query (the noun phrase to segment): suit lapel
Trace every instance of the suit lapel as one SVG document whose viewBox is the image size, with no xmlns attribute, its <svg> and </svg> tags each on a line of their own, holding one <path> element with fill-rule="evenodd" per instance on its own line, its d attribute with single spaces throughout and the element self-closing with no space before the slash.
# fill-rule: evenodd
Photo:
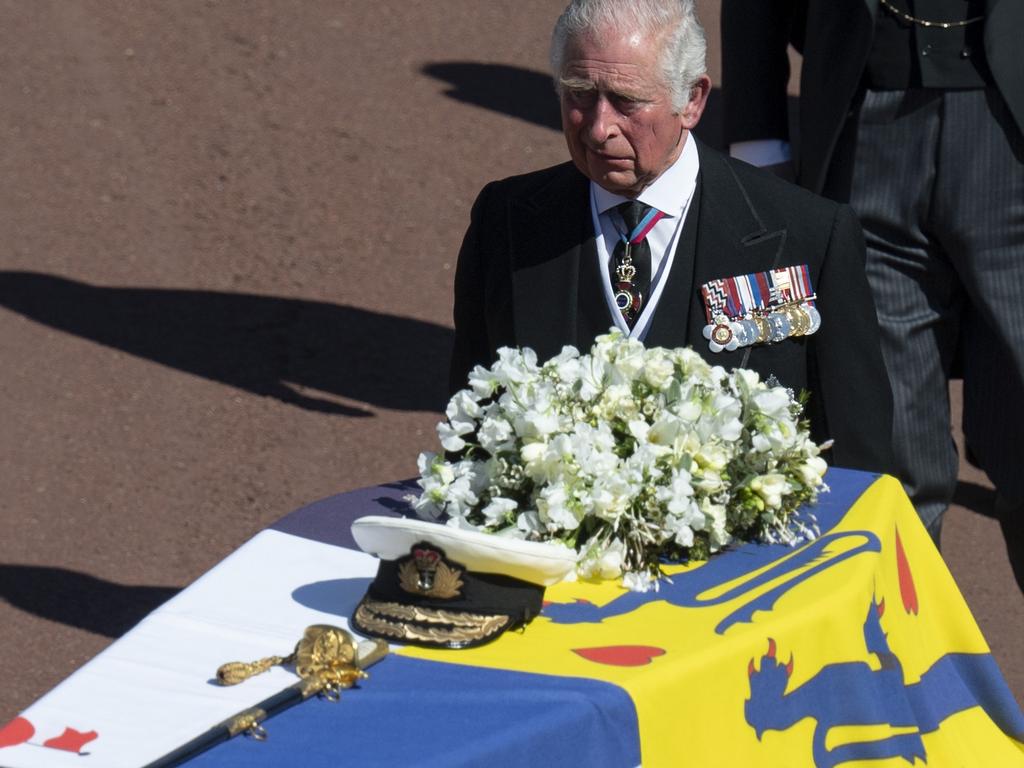
<svg viewBox="0 0 1024 768">
<path fill-rule="evenodd" d="M 510 210 L 514 327 L 517 344 L 533 347 L 541 361 L 558 353 L 565 342 L 589 347 L 595 333 L 606 331 L 610 323 L 596 264 L 596 250 L 590 213 L 588 180 L 570 164 L 565 164 L 545 186 L 530 196 L 513 201 Z"/>
<path fill-rule="evenodd" d="M 664 277 L 666 282 L 644 341 L 647 346 L 675 347 L 687 345 L 690 310 L 692 302 L 696 245 L 698 236 L 701 201 L 701 180 L 698 174 L 697 184 L 679 238 L 671 268 Z"/>
<path fill-rule="evenodd" d="M 596 337 L 607 332 L 615 324 L 606 299 L 603 278 L 600 271 L 595 240 L 591 235 L 580 250 L 580 256 L 578 278 L 579 292 L 577 308 L 577 323 L 575 345 L 582 353 L 589 349 Z M 588 205 L 587 212 L 589 228 L 588 232 L 592 231 L 592 222 Z"/>
</svg>

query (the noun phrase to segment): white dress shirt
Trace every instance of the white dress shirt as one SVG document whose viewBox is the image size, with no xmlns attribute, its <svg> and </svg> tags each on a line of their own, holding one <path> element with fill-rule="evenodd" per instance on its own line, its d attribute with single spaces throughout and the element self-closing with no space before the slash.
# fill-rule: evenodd
<svg viewBox="0 0 1024 768">
<path fill-rule="evenodd" d="M 623 224 L 620 215 L 612 213 L 614 208 L 630 199 L 605 190 L 594 182 L 590 182 L 590 204 L 597 245 L 597 256 L 607 304 L 617 327 L 632 338 L 643 340 L 647 333 L 674 259 L 677 244 L 696 184 L 699 167 L 698 153 L 693 138 L 687 134 L 682 152 L 675 162 L 638 196 L 639 201 L 660 211 L 664 214 L 647 236 L 651 251 L 651 286 L 640 315 L 632 330 L 627 325 L 614 301 L 614 292 L 610 275 L 611 258 Z"/>
</svg>

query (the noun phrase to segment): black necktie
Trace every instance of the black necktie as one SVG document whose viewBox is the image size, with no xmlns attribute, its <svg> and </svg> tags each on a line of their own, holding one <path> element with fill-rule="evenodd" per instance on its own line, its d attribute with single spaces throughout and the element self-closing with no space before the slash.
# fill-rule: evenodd
<svg viewBox="0 0 1024 768">
<path fill-rule="evenodd" d="M 634 200 L 619 205 L 616 209 L 619 213 L 625 226 L 625 232 L 620 232 L 620 237 L 615 247 L 610 267 L 613 290 L 616 304 L 630 329 L 634 326 L 648 297 L 651 275 L 651 263 L 650 246 L 645 237 L 653 223 L 645 220 L 652 208 Z"/>
</svg>

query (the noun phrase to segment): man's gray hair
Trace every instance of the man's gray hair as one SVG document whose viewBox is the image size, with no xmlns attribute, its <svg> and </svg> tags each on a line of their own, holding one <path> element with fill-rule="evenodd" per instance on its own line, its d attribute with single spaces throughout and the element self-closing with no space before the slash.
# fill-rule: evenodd
<svg viewBox="0 0 1024 768">
<path fill-rule="evenodd" d="M 673 108 L 680 111 L 689 100 L 692 88 L 700 76 L 706 73 L 706 41 L 704 31 L 696 16 L 693 0 L 572 0 L 557 21 L 553 32 L 550 58 L 556 89 L 560 91 L 566 47 L 569 41 L 611 29 L 626 33 L 637 31 L 662 39 L 661 64 L 666 82 L 671 91 Z"/>
</svg>

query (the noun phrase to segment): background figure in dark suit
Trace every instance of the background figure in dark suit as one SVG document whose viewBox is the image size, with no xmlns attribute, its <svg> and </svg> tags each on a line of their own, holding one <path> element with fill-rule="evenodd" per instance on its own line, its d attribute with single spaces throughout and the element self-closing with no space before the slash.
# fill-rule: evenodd
<svg viewBox="0 0 1024 768">
<path fill-rule="evenodd" d="M 451 373 L 452 390 L 466 386 L 466 375 L 475 364 L 490 365 L 500 345 L 533 347 L 542 361 L 571 343 L 584 351 L 613 324 L 649 346 L 692 346 L 714 364 L 753 369 L 797 391 L 810 391 L 809 413 L 815 440 L 835 439 L 832 461 L 841 466 L 890 471 L 891 398 L 880 352 L 874 309 L 865 277 L 863 237 L 853 212 L 700 145 L 689 132 L 700 119 L 709 90 L 703 32 L 694 16 L 692 0 L 578 0 L 570 4 L 556 26 L 552 46 L 552 66 L 560 98 L 564 132 L 573 162 L 489 184 L 477 198 L 459 258 L 455 282 L 455 339 Z M 702 332 L 708 321 L 700 289 L 707 281 L 807 264 L 822 322 L 816 333 L 714 353 Z M 636 247 L 638 283 L 620 280 L 627 226 L 620 205 L 637 200 L 660 216 L 647 237 L 650 263 Z M 638 309 L 619 310 L 624 284 L 641 296 Z"/>
<path fill-rule="evenodd" d="M 957 347 L 962 351 L 965 440 L 994 483 L 1007 524 L 1024 502 L 1024 165 L 1024 3 L 1012 0 L 722 0 L 724 127 L 732 154 L 766 166 L 786 159 L 788 41 L 803 53 L 795 168 L 799 184 L 837 200 L 850 203 L 861 218 L 868 249 L 867 268 L 882 331 L 883 351 L 892 382 L 895 407 L 894 440 L 898 469 L 924 523 L 938 541 L 941 519 L 956 487 L 957 456 L 950 432 L 948 382 Z"/>
</svg>

